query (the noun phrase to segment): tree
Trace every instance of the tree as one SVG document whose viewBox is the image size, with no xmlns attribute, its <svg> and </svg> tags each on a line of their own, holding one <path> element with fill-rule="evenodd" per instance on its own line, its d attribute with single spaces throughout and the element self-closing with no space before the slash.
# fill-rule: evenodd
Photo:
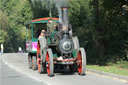
<svg viewBox="0 0 128 85">
<path fill-rule="evenodd" d="M 3 43 L 8 36 L 7 37 L 7 33 L 6 30 L 7 32 L 8 23 L 6 14 L 1 10 L 0 11 L 0 43 Z"/>
<path fill-rule="evenodd" d="M 58 13 L 57 15 L 57 9 L 54 2 L 50 0 L 29 0 L 29 1 L 31 5 L 33 15 L 33 19 L 35 19 L 45 17 L 50 17 L 50 11 L 51 9 L 52 17 L 57 17 Z"/>
<path fill-rule="evenodd" d="M 8 32 L 7 33 L 9 37 L 7 38 L 9 39 L 7 42 L 7 40 L 3 43 L 8 47 L 4 50 L 7 52 L 16 52 L 18 51 L 18 47 L 21 46 L 23 48 L 26 46 L 24 45 L 25 39 L 25 33 L 26 35 L 25 29 L 24 22 L 32 19 L 32 13 L 30 5 L 28 1 L 26 0 L 9 0 L 11 1 L 5 0 L 1 0 L 1 1 L 0 5 L 2 10 L 4 10 L 4 11 L 7 15 L 8 18 L 7 19 L 5 18 L 7 22 L 8 20 L 8 27 L 5 27 L 9 29 L 7 30 L 6 31 L 6 32 L 3 33 L 5 33 Z"/>
<path fill-rule="evenodd" d="M 126 61 L 128 58 L 126 56 L 126 51 L 125 51 L 128 47 L 128 42 L 127 44 L 128 38 L 126 37 L 128 33 L 127 31 L 128 29 L 128 23 L 127 25 L 128 18 L 127 18 L 128 16 L 125 11 L 125 15 L 122 11 L 122 8 L 121 8 L 123 4 L 127 4 L 122 0 L 78 0 L 70 0 L 69 4 L 70 8 L 69 13 L 70 17 L 70 21 L 71 21 L 74 33 L 79 37 L 81 43 L 80 44 L 85 47 L 87 55 L 87 58 L 89 63 L 102 64 L 102 65 L 112 61 L 116 61 L 121 59 L 125 59 Z"/>
</svg>

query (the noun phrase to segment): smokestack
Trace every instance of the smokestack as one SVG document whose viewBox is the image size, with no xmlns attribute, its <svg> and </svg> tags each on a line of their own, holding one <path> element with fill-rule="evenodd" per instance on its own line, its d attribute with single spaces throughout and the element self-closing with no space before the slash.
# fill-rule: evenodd
<svg viewBox="0 0 128 85">
<path fill-rule="evenodd" d="M 62 18 L 62 28 L 65 32 L 66 31 L 68 30 L 68 7 L 61 7 L 61 11 L 62 15 L 61 18 L 62 16 L 61 20 Z"/>
</svg>

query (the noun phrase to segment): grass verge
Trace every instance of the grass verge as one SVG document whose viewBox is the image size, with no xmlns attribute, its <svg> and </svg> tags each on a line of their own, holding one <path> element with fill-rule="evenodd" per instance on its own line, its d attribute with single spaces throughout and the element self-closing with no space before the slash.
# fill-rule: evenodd
<svg viewBox="0 0 128 85">
<path fill-rule="evenodd" d="M 106 66 L 92 65 L 87 65 L 87 68 L 90 69 L 96 70 L 99 71 L 111 73 L 124 76 L 128 76 L 128 69 L 127 68 L 123 68 L 118 64 L 111 64 L 113 65 Z M 128 65 L 127 64 L 127 66 L 128 66 Z"/>
</svg>

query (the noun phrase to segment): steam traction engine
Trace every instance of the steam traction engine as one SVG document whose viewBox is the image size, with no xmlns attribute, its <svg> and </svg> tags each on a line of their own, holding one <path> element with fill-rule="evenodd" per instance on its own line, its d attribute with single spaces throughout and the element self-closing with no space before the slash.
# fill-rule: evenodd
<svg viewBox="0 0 128 85">
<path fill-rule="evenodd" d="M 61 16 L 62 23 L 60 23 L 54 31 L 49 31 L 50 28 L 47 28 L 46 35 L 46 37 L 44 38 L 40 38 L 38 39 L 37 50 L 37 58 L 38 72 L 41 73 L 47 72 L 48 76 L 53 76 L 54 74 L 54 69 L 58 68 L 60 69 L 64 68 L 63 69 L 68 67 L 72 73 L 78 71 L 78 74 L 81 75 L 85 75 L 86 63 L 86 56 L 84 48 L 80 48 L 79 46 L 79 42 L 77 37 L 73 37 L 72 33 L 72 29 L 70 25 L 68 24 L 67 9 L 68 8 L 64 7 L 62 9 L 61 7 L 62 13 L 62 18 Z"/>
</svg>

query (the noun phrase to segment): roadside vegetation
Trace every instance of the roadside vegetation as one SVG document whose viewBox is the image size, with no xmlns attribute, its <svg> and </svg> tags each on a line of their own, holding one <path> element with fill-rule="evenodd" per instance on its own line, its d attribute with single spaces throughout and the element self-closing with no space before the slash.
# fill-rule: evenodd
<svg viewBox="0 0 128 85">
<path fill-rule="evenodd" d="M 110 64 L 105 66 L 95 65 L 87 65 L 88 70 L 89 69 L 92 69 L 98 71 L 104 72 L 111 73 L 124 76 L 128 76 L 128 62 L 126 61 L 119 61 L 115 63 L 110 63 Z"/>
</svg>

